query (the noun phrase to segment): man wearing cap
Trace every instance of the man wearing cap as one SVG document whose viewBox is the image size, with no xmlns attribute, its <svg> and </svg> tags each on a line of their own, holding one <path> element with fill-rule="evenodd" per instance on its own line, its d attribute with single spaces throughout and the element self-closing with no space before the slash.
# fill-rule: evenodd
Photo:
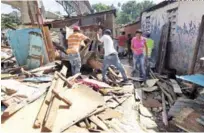
<svg viewBox="0 0 204 133">
<path fill-rule="evenodd" d="M 97 32 L 97 40 L 102 43 L 103 43 L 104 47 L 105 54 L 104 57 L 102 72 L 102 77 L 104 82 L 108 81 L 106 79 L 106 74 L 108 67 L 111 67 L 109 66 L 113 65 L 121 72 L 123 79 L 124 83 L 125 82 L 127 81 L 127 77 L 124 69 L 118 57 L 118 54 L 114 47 L 112 38 L 111 37 L 111 30 L 107 29 L 104 31 L 104 35 L 99 39 L 99 35 Z"/>
<path fill-rule="evenodd" d="M 147 58 L 148 48 L 147 50 L 146 40 L 143 36 L 142 38 L 142 32 L 141 30 L 137 30 L 136 33 L 135 37 L 132 39 L 131 44 L 131 48 L 133 52 L 134 56 L 133 54 L 134 62 L 133 60 L 134 71 L 136 71 L 136 69 L 137 63 L 139 66 L 139 70 L 140 76 L 145 82 L 146 78 L 145 63 L 145 59 Z M 146 52 L 145 51 L 146 55 L 144 55 L 144 54 L 144 48 Z"/>
<path fill-rule="evenodd" d="M 80 72 L 81 66 L 81 60 L 79 51 L 80 49 L 81 42 L 87 40 L 87 41 L 90 40 L 89 38 L 81 33 L 80 32 L 80 27 L 76 26 L 75 27 L 74 25 L 73 30 L 74 33 L 69 36 L 68 39 L 68 49 L 66 51 L 68 55 L 68 58 L 71 64 L 72 73 L 73 75 Z"/>
</svg>

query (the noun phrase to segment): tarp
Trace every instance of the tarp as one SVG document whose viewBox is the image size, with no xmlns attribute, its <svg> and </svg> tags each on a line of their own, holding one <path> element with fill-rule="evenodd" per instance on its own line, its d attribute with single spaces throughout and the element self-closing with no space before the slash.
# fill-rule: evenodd
<svg viewBox="0 0 204 133">
<path fill-rule="evenodd" d="M 196 84 L 204 87 L 204 75 L 202 74 L 196 74 L 194 75 L 190 75 L 176 76 L 179 80 L 180 79 L 193 83 L 195 83 Z"/>
</svg>

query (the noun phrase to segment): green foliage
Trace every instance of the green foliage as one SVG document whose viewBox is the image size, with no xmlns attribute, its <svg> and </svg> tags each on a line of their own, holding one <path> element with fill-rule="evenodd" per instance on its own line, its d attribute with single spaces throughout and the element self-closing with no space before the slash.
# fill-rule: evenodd
<svg viewBox="0 0 204 133">
<path fill-rule="evenodd" d="M 122 24 L 126 24 L 125 23 L 133 21 L 130 14 L 127 14 L 123 12 L 120 12 L 117 14 L 116 23 Z"/>
<path fill-rule="evenodd" d="M 21 24 L 20 19 L 19 18 L 14 16 L 10 14 L 1 14 L 1 29 L 5 29 L 6 28 L 6 24 L 11 26 L 15 27 Z"/>
<path fill-rule="evenodd" d="M 154 5 L 155 4 L 151 1 L 147 0 L 140 2 L 136 2 L 136 0 L 134 1 L 131 0 L 127 2 L 122 4 L 120 3 L 121 2 L 117 3 L 118 9 L 122 9 L 121 10 L 117 10 L 117 15 L 116 22 L 119 24 L 125 24 L 136 20 L 136 18 L 140 16 L 141 12 L 150 7 Z M 109 10 L 116 7 L 112 6 L 114 5 L 110 6 L 105 4 L 99 3 L 97 4 L 93 4 L 92 7 L 96 12 L 99 12 Z"/>
<path fill-rule="evenodd" d="M 136 20 L 136 18 L 140 16 L 141 12 L 150 7 L 154 5 L 155 4 L 151 1 L 145 0 L 145 1 L 138 3 L 135 1 L 129 1 L 123 4 L 122 3 L 121 10 L 118 14 L 118 17 L 116 22 L 119 24 L 123 24 Z"/>
<path fill-rule="evenodd" d="M 97 4 L 93 4 L 92 7 L 96 12 L 100 12 L 108 10 L 111 10 L 111 6 L 106 5 L 106 4 L 99 3 Z"/>
</svg>

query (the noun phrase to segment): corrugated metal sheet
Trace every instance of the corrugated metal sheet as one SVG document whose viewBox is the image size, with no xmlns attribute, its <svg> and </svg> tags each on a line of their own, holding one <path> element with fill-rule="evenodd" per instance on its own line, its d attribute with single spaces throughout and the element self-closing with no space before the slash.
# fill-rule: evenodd
<svg viewBox="0 0 204 133">
<path fill-rule="evenodd" d="M 7 34 L 7 35 L 9 43 L 11 46 L 13 53 L 16 58 L 17 62 L 19 66 L 23 66 L 25 65 L 30 66 L 27 68 L 33 68 L 40 67 L 34 63 L 35 64 L 34 66 L 26 64 L 28 63 L 27 59 L 28 61 L 29 56 L 33 55 L 38 56 L 42 56 L 43 58 L 43 64 L 45 64 L 49 61 L 48 59 L 47 52 L 45 47 L 44 42 L 41 36 L 41 30 L 36 28 L 27 28 L 29 29 L 25 29 L 10 31 Z M 39 51 L 36 51 L 36 47 L 38 47 Z M 30 34 L 32 33 L 37 33 L 35 34 Z"/>
</svg>

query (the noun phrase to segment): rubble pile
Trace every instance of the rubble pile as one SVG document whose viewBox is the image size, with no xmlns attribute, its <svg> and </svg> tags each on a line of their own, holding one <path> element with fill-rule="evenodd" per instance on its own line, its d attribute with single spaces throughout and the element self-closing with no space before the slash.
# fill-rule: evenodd
<svg viewBox="0 0 204 133">
<path fill-rule="evenodd" d="M 141 124 L 147 128 L 153 128 L 157 127 L 162 124 L 164 128 L 159 131 L 175 131 L 175 130 L 170 129 L 171 125 L 175 125 L 181 129 L 176 129 L 176 131 L 188 131 L 190 132 L 194 131 L 199 132 L 204 131 L 203 122 L 204 109 L 203 111 L 204 103 L 204 95 L 203 90 L 204 90 L 203 86 L 198 85 L 179 79 L 172 79 L 165 75 L 161 75 L 157 73 L 151 72 L 150 74 L 152 79 L 148 79 L 145 84 L 135 84 L 136 90 L 135 88 L 136 99 L 141 101 L 141 106 L 137 107 L 138 109 L 138 113 L 140 114 L 140 118 Z M 149 111 L 144 111 L 145 106 Z M 145 121 L 149 118 L 149 122 Z"/>
<path fill-rule="evenodd" d="M 91 131 L 108 131 L 109 129 L 107 122 L 113 118 L 121 117 L 123 115 L 114 109 L 118 106 L 122 104 L 125 100 L 131 96 L 134 88 L 132 83 L 128 84 L 124 86 L 118 82 L 116 86 L 112 86 L 99 80 L 99 77 L 102 75 L 98 72 L 94 72 L 94 74 L 90 75 L 77 74 L 73 76 L 66 77 L 68 70 L 63 64 L 57 61 L 35 69 L 29 70 L 25 70 L 21 68 L 16 77 L 7 77 L 2 80 L 1 88 L 2 102 L 6 109 L 2 113 L 2 119 L 3 123 L 10 119 L 17 113 L 23 109 L 29 104 L 33 102 L 37 101 L 42 97 L 44 97 L 38 112 L 36 115 L 35 120 L 32 126 L 35 129 L 39 129 L 42 131 L 64 131 L 75 125 L 78 127 L 85 128 Z M 118 80 L 121 78 L 117 74 L 114 76 L 118 76 Z M 59 72 L 60 68 L 62 70 Z"/>
</svg>

